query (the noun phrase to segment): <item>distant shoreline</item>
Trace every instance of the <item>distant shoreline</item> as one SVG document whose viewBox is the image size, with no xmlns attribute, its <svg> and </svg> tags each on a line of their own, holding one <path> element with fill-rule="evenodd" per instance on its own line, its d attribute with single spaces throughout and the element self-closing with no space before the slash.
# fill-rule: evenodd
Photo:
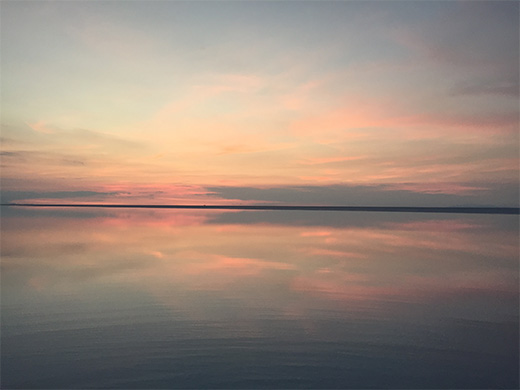
<svg viewBox="0 0 520 390">
<path fill-rule="evenodd" d="M 512 207 L 426 207 L 378 206 L 307 206 L 275 205 L 166 205 L 120 204 L 39 204 L 7 203 L 0 206 L 23 207 L 67 208 L 120 208 L 159 209 L 197 209 L 220 210 L 256 210 L 289 211 L 352 211 L 375 212 L 402 212 L 425 213 L 440 213 L 481 214 L 495 214 L 520 215 L 520 208 Z"/>
</svg>

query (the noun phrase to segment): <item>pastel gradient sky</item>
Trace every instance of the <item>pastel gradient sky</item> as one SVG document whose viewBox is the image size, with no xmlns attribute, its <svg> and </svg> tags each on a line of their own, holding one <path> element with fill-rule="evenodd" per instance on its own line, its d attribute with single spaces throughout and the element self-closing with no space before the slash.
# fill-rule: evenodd
<svg viewBox="0 0 520 390">
<path fill-rule="evenodd" d="M 119 1 L 1 1 L 1 60 L 2 102 L 1 159 L 2 201 L 57 201 L 132 203 L 265 203 L 399 205 L 518 205 L 519 155 L 519 3 L 512 1 L 307 2 L 279 1 L 245 2 Z"/>
</svg>

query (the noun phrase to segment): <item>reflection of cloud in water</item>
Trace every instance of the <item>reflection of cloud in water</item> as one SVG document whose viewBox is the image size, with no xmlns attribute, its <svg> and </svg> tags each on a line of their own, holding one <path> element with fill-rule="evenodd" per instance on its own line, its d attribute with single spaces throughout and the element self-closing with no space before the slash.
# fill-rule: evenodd
<svg viewBox="0 0 520 390">
<path fill-rule="evenodd" d="M 295 296 L 342 305 L 346 302 L 362 305 L 377 301 L 417 302 L 435 299 L 463 299 L 471 291 L 490 296 L 518 296 L 518 237 L 512 220 L 517 216 L 459 216 L 381 213 L 287 212 L 207 212 L 199 210 L 123 210 L 82 219 L 57 217 L 36 211 L 33 217 L 10 216 L 3 221 L 2 248 L 2 281 L 5 288 L 48 293 L 65 288 L 71 290 L 95 283 L 100 286 L 124 286 L 152 296 L 158 301 L 173 308 L 188 310 L 195 299 L 197 310 L 222 299 L 243 303 L 235 306 L 261 307 L 290 312 L 295 310 Z"/>
<path fill-rule="evenodd" d="M 371 366 L 364 378 L 379 370 L 370 365 L 375 357 L 393 366 L 419 362 L 441 354 L 450 365 L 464 350 L 471 354 L 471 361 L 500 362 L 490 373 L 515 373 L 519 355 L 510 345 L 517 345 L 518 313 L 518 231 L 492 229 L 488 215 L 475 218 L 457 217 L 388 219 L 386 215 L 368 216 L 371 224 L 324 225 L 326 217 L 312 213 L 293 213 L 293 221 L 217 224 L 216 218 L 234 216 L 196 211 L 126 211 L 90 218 L 67 218 L 38 213 L 33 217 L 9 217 L 2 226 L 2 338 L 11 337 L 10 350 L 43 350 L 60 357 L 75 349 L 90 362 L 102 359 L 100 372 L 106 372 L 106 362 L 153 361 L 152 371 L 157 372 L 156 360 L 166 361 L 163 372 L 171 372 L 170 361 L 183 362 L 192 355 L 205 373 L 207 361 L 222 362 L 222 355 L 236 357 L 237 367 L 243 367 L 243 352 L 254 357 L 251 367 L 257 367 L 261 353 L 273 351 L 264 356 L 267 372 L 290 361 L 311 366 L 338 367 L 338 356 L 354 356 L 341 362 L 341 367 Z M 31 367 L 30 359 L 20 359 L 16 366 Z M 455 367 L 468 367 L 465 356 Z M 343 219 L 352 213 L 341 213 Z"/>
<path fill-rule="evenodd" d="M 437 226 L 442 230 L 444 224 L 448 228 L 448 224 L 452 224 L 452 229 L 456 226 L 461 229 L 466 228 L 488 230 L 518 230 L 519 226 L 518 216 L 514 215 L 507 216 L 499 215 L 450 215 L 439 213 L 402 213 L 380 212 L 364 212 L 308 211 L 304 212 L 286 211 L 243 211 L 232 213 L 216 213 L 207 222 L 214 224 L 236 224 L 240 225 L 259 224 L 270 224 L 292 226 L 313 226 L 343 228 L 351 227 L 362 228 L 369 228 L 376 227 L 393 229 L 400 225 L 404 227 L 408 224 L 416 223 L 429 224 L 433 227 Z"/>
</svg>

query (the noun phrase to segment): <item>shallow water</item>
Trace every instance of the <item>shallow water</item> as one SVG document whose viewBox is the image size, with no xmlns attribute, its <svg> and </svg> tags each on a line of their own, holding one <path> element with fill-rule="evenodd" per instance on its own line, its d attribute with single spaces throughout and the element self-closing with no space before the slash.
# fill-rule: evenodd
<svg viewBox="0 0 520 390">
<path fill-rule="evenodd" d="M 225 212 L 198 210 L 126 210 L 24 209 L 2 208 L 2 342 L 1 346 L 2 388 L 518 388 L 519 253 L 518 216 L 341 212 L 321 211 L 257 211 Z"/>
</svg>

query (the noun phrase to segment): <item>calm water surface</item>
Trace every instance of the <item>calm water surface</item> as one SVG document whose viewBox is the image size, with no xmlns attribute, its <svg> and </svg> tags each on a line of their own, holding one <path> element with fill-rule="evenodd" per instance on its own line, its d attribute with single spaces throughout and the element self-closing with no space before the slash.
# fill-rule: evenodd
<svg viewBox="0 0 520 390">
<path fill-rule="evenodd" d="M 272 211 L 225 212 L 160 210 L 122 210 L 26 209 L 2 208 L 2 249 L 1 388 L 502 388 L 518 388 L 519 262 L 518 216 Z"/>
</svg>

